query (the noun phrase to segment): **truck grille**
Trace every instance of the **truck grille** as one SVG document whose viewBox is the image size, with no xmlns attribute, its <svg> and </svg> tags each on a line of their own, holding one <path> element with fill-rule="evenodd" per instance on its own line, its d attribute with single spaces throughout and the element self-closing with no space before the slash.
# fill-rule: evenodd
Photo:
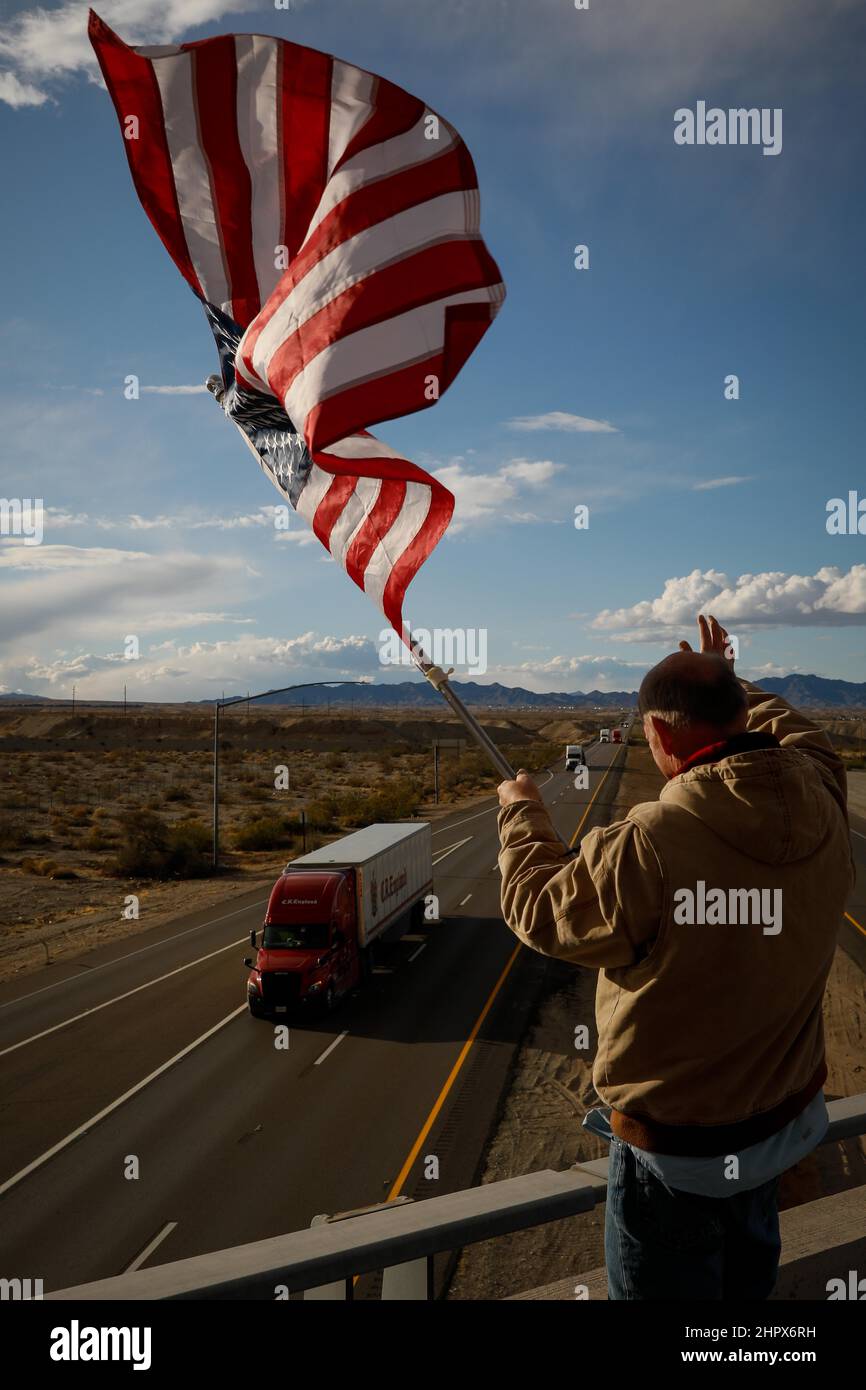
<svg viewBox="0 0 866 1390">
<path fill-rule="evenodd" d="M 266 1006 L 272 1007 L 281 1006 L 287 1006 L 297 1002 L 300 995 L 301 978 L 299 972 L 264 972 L 261 979 L 262 999 Z"/>
</svg>

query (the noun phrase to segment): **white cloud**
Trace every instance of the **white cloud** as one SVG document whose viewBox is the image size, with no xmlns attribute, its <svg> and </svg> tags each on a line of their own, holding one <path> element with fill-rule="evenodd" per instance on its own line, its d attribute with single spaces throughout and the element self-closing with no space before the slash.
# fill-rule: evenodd
<svg viewBox="0 0 866 1390">
<path fill-rule="evenodd" d="M 139 390 L 141 394 L 145 393 L 167 395 L 186 395 L 207 393 L 207 388 L 205 384 L 197 385 L 140 385 Z"/>
<path fill-rule="evenodd" d="M 686 636 L 689 641 L 697 614 L 711 612 L 733 633 L 740 628 L 779 626 L 866 626 L 866 565 L 859 564 L 844 572 L 833 566 L 824 566 L 813 575 L 799 575 L 777 571 L 741 575 L 732 579 L 722 572 L 693 570 L 689 575 L 666 579 L 661 595 L 626 608 L 601 611 L 590 623 L 593 629 L 614 632 L 622 641 L 639 641 Z"/>
<path fill-rule="evenodd" d="M 547 460 L 537 461 L 518 459 L 509 463 L 502 468 L 501 475 L 505 478 L 527 483 L 531 486 L 538 486 L 547 482 L 558 472 L 563 471 L 564 465 Z"/>
<path fill-rule="evenodd" d="M 48 660 L 28 655 L 17 660 L 5 656 L 0 669 L 4 686 L 29 693 L 60 697 L 68 693 L 74 680 L 79 699 L 119 698 L 126 682 L 130 700 L 185 700 L 211 697 L 215 694 L 257 692 L 290 684 L 295 680 L 348 680 L 366 677 L 383 678 L 376 645 L 370 638 L 353 635 L 340 638 L 309 631 L 290 639 L 244 633 L 231 640 L 182 642 L 172 638 L 149 647 L 142 641 L 139 660 L 127 660 L 120 651 L 109 653 L 56 651 Z"/>
<path fill-rule="evenodd" d="M 647 669 L 646 663 L 629 662 L 614 656 L 587 655 L 577 656 L 557 655 L 542 661 L 527 661 L 516 664 L 489 666 L 483 683 L 500 681 L 505 684 L 516 685 L 538 692 L 610 691 L 615 690 L 631 691 L 637 689 Z"/>
<path fill-rule="evenodd" d="M 45 544 L 30 546 L 16 539 L 8 541 L 0 550 L 0 568 L 36 571 L 79 570 L 90 570 L 151 559 L 148 553 L 97 547 L 91 548 Z"/>
<path fill-rule="evenodd" d="M 53 80 L 82 72 L 95 80 L 98 68 L 87 36 L 88 0 L 66 0 L 52 9 L 36 8 L 19 12 L 0 26 L 0 61 L 13 67 L 19 74 L 44 80 Z M 99 0 L 98 13 L 127 42 L 133 44 L 158 44 L 174 42 L 188 30 L 230 14 L 249 12 L 258 8 L 258 0 Z M 9 102 L 9 95 L 0 87 L 0 98 L 12 105 L 22 105 L 21 100 Z M 40 91 L 36 94 L 47 100 L 47 94 Z M 20 80 L 12 73 L 13 80 L 20 86 Z"/>
<path fill-rule="evenodd" d="M 286 504 L 263 504 L 254 512 L 224 516 L 191 517 L 188 510 L 172 514 L 158 514 L 149 518 L 136 513 L 116 517 L 96 516 L 81 512 L 70 512 L 61 508 L 44 508 L 45 532 L 82 527 L 90 527 L 101 530 L 143 531 L 164 530 L 227 530 L 272 529 L 276 540 L 290 540 L 302 544 L 316 542 L 316 536 L 299 519 L 296 531 L 277 530 L 275 524 L 277 514 L 282 515 Z"/>
<path fill-rule="evenodd" d="M 231 621 L 228 614 L 211 609 L 214 594 L 237 593 L 244 563 L 230 555 L 200 556 L 187 553 L 158 555 L 111 549 L 13 545 L 0 550 L 3 566 L 21 571 L 20 576 L 4 584 L 4 602 L 0 614 L 0 641 L 12 645 L 11 659 L 23 645 L 30 654 L 37 638 L 43 648 L 53 643 L 60 646 L 121 642 L 125 634 L 190 627 L 204 622 Z"/>
<path fill-rule="evenodd" d="M 559 411 L 553 411 L 538 415 L 514 417 L 506 422 L 509 428 L 521 431 L 550 431 L 590 433 L 618 433 L 617 428 L 607 421 L 593 419 Z"/>
<path fill-rule="evenodd" d="M 22 82 L 12 71 L 0 72 L 0 100 L 13 108 L 42 106 L 50 100 L 49 95 L 30 83 Z"/>
<path fill-rule="evenodd" d="M 536 489 L 548 483 L 565 466 L 546 460 L 512 459 L 491 473 L 471 473 L 466 470 L 464 458 L 458 456 L 445 465 L 430 470 L 436 478 L 454 493 L 456 499 L 454 516 L 448 534 L 454 534 L 470 523 L 477 524 L 489 520 L 515 522 L 537 521 L 542 519 L 522 507 L 518 512 L 510 510 L 511 505 L 520 500 L 523 489 Z"/>
<path fill-rule="evenodd" d="M 693 484 L 693 491 L 712 490 L 737 485 L 751 480 L 751 476 L 747 475 L 741 476 L 733 475 L 699 482 Z"/>
</svg>

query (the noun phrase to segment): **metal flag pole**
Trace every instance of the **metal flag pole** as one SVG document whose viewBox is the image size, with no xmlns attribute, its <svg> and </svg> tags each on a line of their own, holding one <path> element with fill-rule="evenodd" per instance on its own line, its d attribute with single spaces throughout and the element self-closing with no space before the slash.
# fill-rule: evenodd
<svg viewBox="0 0 866 1390">
<path fill-rule="evenodd" d="M 427 658 L 419 644 L 415 642 L 410 631 L 409 635 L 409 647 L 416 664 L 426 678 L 443 697 L 505 780 L 514 780 L 517 773 L 450 685 L 449 678 L 453 670 L 445 671 Z M 572 847 L 558 831 L 553 829 L 566 855 L 572 858 L 580 854 L 579 848 Z"/>
<path fill-rule="evenodd" d="M 449 678 L 454 669 L 446 671 L 429 660 L 410 632 L 408 636 L 410 650 L 419 670 L 444 699 L 464 725 L 504 779 L 513 780 L 517 774 L 499 749 L 450 685 Z"/>
</svg>

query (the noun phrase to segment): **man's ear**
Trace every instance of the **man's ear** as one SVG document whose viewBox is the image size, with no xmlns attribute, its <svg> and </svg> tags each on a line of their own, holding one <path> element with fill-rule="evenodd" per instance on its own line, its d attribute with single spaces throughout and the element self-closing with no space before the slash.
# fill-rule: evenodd
<svg viewBox="0 0 866 1390">
<path fill-rule="evenodd" d="M 653 714 L 648 717 L 654 731 L 663 751 L 667 755 L 671 755 L 674 750 L 674 733 L 670 725 L 663 719 Z"/>
</svg>

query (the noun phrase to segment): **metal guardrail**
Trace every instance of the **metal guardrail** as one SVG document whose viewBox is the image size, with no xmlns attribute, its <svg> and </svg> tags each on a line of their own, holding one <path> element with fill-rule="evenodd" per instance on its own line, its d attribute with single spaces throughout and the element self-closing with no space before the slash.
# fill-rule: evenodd
<svg viewBox="0 0 866 1390">
<path fill-rule="evenodd" d="M 316 1290 L 313 1296 L 340 1297 L 322 1287 L 346 1280 L 346 1296 L 350 1297 L 353 1276 L 409 1264 L 501 1235 L 569 1217 L 588 1210 L 605 1198 L 608 1160 L 600 1158 L 561 1172 L 546 1170 L 420 1201 L 393 1202 L 324 1221 L 304 1230 L 46 1294 L 45 1301 L 274 1299 L 276 1287 L 289 1292 Z M 866 1093 L 828 1102 L 830 1124 L 823 1145 L 866 1133 Z M 414 1286 L 408 1266 L 406 1283 L 393 1285 L 390 1297 L 424 1297 L 405 1290 Z"/>
</svg>

